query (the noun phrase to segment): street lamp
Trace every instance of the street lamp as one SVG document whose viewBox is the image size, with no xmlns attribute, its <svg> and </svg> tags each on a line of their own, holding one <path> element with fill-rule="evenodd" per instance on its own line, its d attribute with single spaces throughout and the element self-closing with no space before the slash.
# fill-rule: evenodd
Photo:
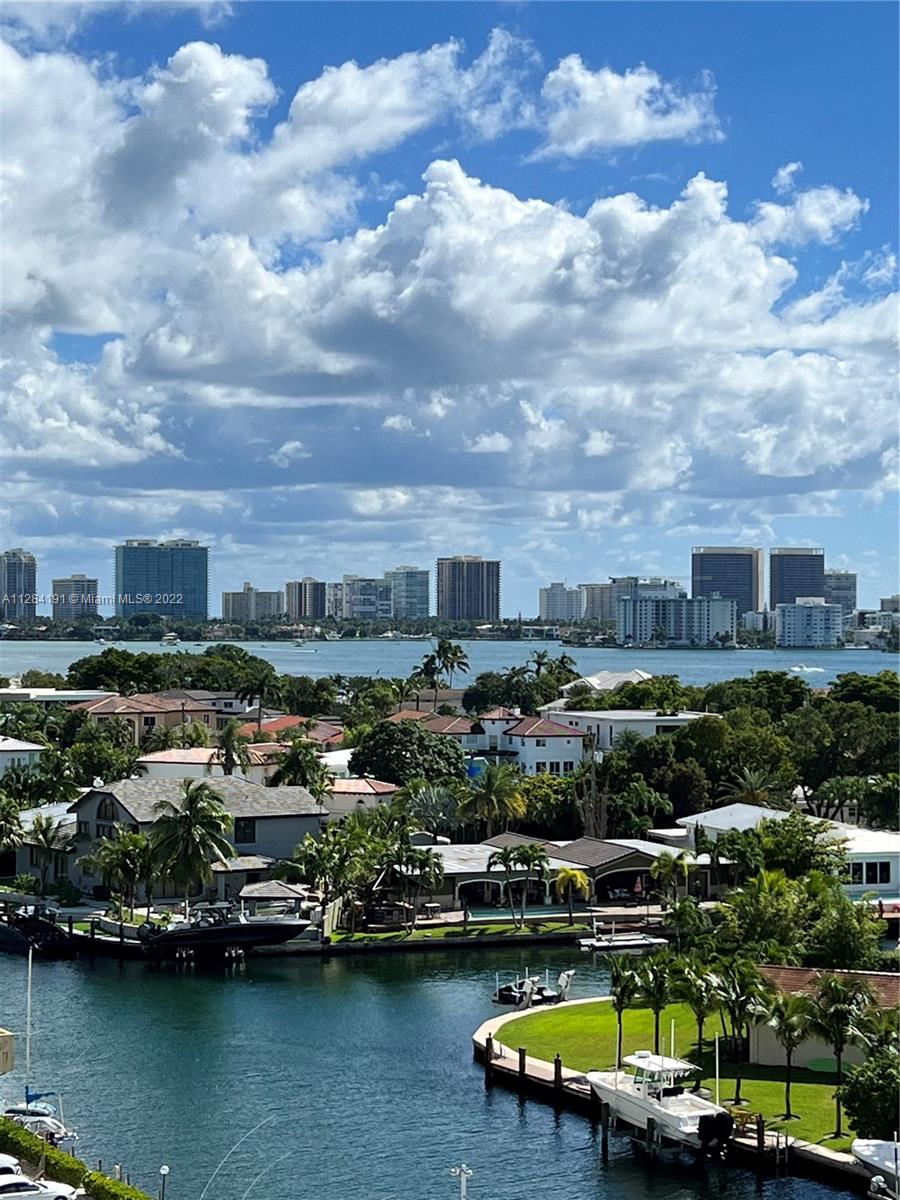
<svg viewBox="0 0 900 1200">
<path fill-rule="evenodd" d="M 473 1176 L 473 1172 L 464 1162 L 461 1165 L 450 1169 L 451 1176 L 455 1178 L 459 1178 L 459 1192 L 460 1200 L 466 1200 L 467 1194 L 467 1186 L 468 1180 Z"/>
<path fill-rule="evenodd" d="M 166 1179 L 171 1169 L 166 1165 L 162 1165 L 159 1170 L 161 1180 L 159 1194 L 159 1200 L 165 1200 L 166 1188 Z"/>
</svg>

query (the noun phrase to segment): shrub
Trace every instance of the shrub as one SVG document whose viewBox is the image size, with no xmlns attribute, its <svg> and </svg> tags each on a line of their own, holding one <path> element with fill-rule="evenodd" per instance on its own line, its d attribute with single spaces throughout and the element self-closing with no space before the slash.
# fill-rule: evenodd
<svg viewBox="0 0 900 1200">
<path fill-rule="evenodd" d="M 147 1194 L 129 1184 L 112 1179 L 98 1172 L 88 1172 L 84 1181 L 84 1186 L 89 1196 L 94 1200 L 148 1200 Z"/>
<path fill-rule="evenodd" d="M 0 1117 L 0 1151 L 14 1155 L 26 1164 L 37 1165 L 44 1155 L 45 1169 L 44 1173 L 47 1178 L 76 1187 L 84 1187 L 91 1200 L 150 1200 L 147 1194 L 128 1184 L 112 1179 L 98 1172 L 90 1171 L 82 1161 L 67 1153 L 49 1146 L 38 1137 L 7 1118 Z"/>
<path fill-rule="evenodd" d="M 28 873 L 20 873 L 11 880 L 11 886 L 15 892 L 30 895 L 38 895 L 40 883 L 38 878 Z"/>
<path fill-rule="evenodd" d="M 897 1097 L 900 1090 L 900 1057 L 892 1047 L 875 1052 L 861 1065 L 850 1069 L 843 1084 L 838 1088 L 838 1094 L 857 1136 L 888 1141 L 895 1136 L 897 1117 Z"/>
<path fill-rule="evenodd" d="M 50 892 L 57 900 L 62 907 L 68 907 L 76 905 L 80 903 L 82 898 L 82 894 L 81 890 L 67 879 L 61 879 L 50 888 Z"/>
</svg>

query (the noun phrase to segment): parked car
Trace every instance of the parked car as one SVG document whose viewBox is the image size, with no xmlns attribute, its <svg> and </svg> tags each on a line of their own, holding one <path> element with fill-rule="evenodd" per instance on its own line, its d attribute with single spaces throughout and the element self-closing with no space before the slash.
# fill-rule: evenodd
<svg viewBox="0 0 900 1200">
<path fill-rule="evenodd" d="M 47 1180 L 35 1181 L 23 1175 L 0 1175 L 0 1200 L 72 1200 L 76 1197 L 85 1195 L 83 1190 L 66 1184 Z"/>
<path fill-rule="evenodd" d="M 17 1159 L 10 1155 L 4 1154 L 0 1154 L 0 1179 L 12 1175 L 21 1175 L 21 1168 Z"/>
</svg>

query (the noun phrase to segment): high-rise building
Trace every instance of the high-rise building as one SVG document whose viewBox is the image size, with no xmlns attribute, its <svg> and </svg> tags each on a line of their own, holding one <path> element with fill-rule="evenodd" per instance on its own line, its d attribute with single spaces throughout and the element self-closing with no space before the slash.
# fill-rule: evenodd
<svg viewBox="0 0 900 1200">
<path fill-rule="evenodd" d="M 308 620 L 317 620 L 326 617 L 326 583 L 308 576 L 298 581 L 290 581 L 285 584 L 285 599 L 287 616 L 291 621 Z"/>
<path fill-rule="evenodd" d="M 36 614 L 37 565 L 34 555 L 21 548 L 6 550 L 0 557 L 0 613 L 5 620 L 20 618 L 34 618 Z"/>
<path fill-rule="evenodd" d="M 739 618 L 746 612 L 759 612 L 764 608 L 763 563 L 763 552 L 761 548 L 743 547 L 695 547 L 692 551 L 692 584 L 691 593 L 693 598 L 707 598 L 716 594 L 725 599 L 731 599 L 735 601 Z"/>
<path fill-rule="evenodd" d="M 610 577 L 610 594 L 613 611 L 616 615 L 618 611 L 618 601 L 623 598 L 674 599 L 684 597 L 686 594 L 680 582 L 657 577 L 628 576 L 628 577 Z"/>
<path fill-rule="evenodd" d="M 554 582 L 547 586 L 539 589 L 539 616 L 541 620 L 556 622 L 580 620 L 584 612 L 585 598 L 581 589 L 577 587 L 568 587 L 562 582 Z"/>
<path fill-rule="evenodd" d="M 426 620 L 430 614 L 430 572 L 413 566 L 401 565 L 385 573 L 385 579 L 390 581 L 392 588 L 393 617 L 397 619 L 412 620 Z"/>
<path fill-rule="evenodd" d="M 884 597 L 880 599 L 880 611 L 885 612 L 896 613 L 900 612 L 900 593 L 889 597 Z"/>
<path fill-rule="evenodd" d="M 54 579 L 52 583 L 52 616 L 54 621 L 66 621 L 83 617 L 96 618 L 98 611 L 98 580 L 82 574 L 76 574 L 66 578 Z"/>
<path fill-rule="evenodd" d="M 325 589 L 325 617 L 340 620 L 343 616 L 343 598 L 344 586 L 342 582 L 326 582 Z"/>
<path fill-rule="evenodd" d="M 769 608 L 774 612 L 779 604 L 794 604 L 799 597 L 824 597 L 824 550 L 820 548 L 781 548 L 771 548 L 769 560 Z"/>
<path fill-rule="evenodd" d="M 389 619 L 393 614 L 393 587 L 391 581 L 385 578 L 376 578 L 345 575 L 343 579 L 343 616 L 348 619 L 368 620 Z"/>
<path fill-rule="evenodd" d="M 448 620 L 472 620 L 488 622 L 498 622 L 500 614 L 500 575 L 501 563 L 497 560 L 486 560 L 479 556 L 456 556 L 437 559 L 437 602 L 438 616 Z"/>
<path fill-rule="evenodd" d="M 125 619 L 144 613 L 153 613 L 174 618 L 206 620 L 208 613 L 208 548 L 194 540 L 178 539 L 161 542 L 151 539 L 130 539 L 115 547 L 115 573 L 116 615 Z"/>
<path fill-rule="evenodd" d="M 848 618 L 857 608 L 857 574 L 846 570 L 826 569 L 823 574 L 824 590 L 824 599 L 828 603 L 841 605 L 844 619 Z"/>
<path fill-rule="evenodd" d="M 582 610 L 584 618 L 601 622 L 610 622 L 615 620 L 615 607 L 613 599 L 611 583 L 587 583 L 579 585 L 583 600 Z"/>
<path fill-rule="evenodd" d="M 776 646 L 781 647 L 833 647 L 841 644 L 843 636 L 843 612 L 840 604 L 828 604 L 822 596 L 800 597 L 793 603 L 779 603 L 775 609 Z"/>
<path fill-rule="evenodd" d="M 222 592 L 222 620 L 240 623 L 246 623 L 276 618 L 285 612 L 284 592 L 278 591 L 264 591 L 256 589 L 249 582 L 245 582 L 240 592 Z"/>
<path fill-rule="evenodd" d="M 669 645 L 703 647 L 715 644 L 732 644 L 735 640 L 737 624 L 737 606 L 735 601 L 716 597 L 689 599 L 683 595 L 676 597 L 627 596 L 619 599 L 617 606 L 616 639 L 619 645 L 641 645 L 657 642 Z"/>
</svg>

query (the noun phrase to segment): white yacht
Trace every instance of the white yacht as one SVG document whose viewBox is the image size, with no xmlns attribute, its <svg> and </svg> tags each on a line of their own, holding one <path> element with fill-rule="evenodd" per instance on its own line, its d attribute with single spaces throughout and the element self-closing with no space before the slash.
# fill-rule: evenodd
<svg viewBox="0 0 900 1200">
<path fill-rule="evenodd" d="M 58 1116 L 55 1107 L 45 1103 L 32 1101 L 28 1103 L 10 1106 L 4 1110 L 3 1115 L 31 1133 L 52 1144 L 59 1149 L 73 1154 L 78 1135 L 66 1126 Z"/>
<path fill-rule="evenodd" d="M 180 639 L 178 635 L 172 631 L 163 635 L 160 640 L 160 644 L 165 645 L 176 645 L 180 643 Z"/>
<path fill-rule="evenodd" d="M 633 1068 L 633 1074 L 621 1070 L 587 1072 L 586 1078 L 596 1097 L 609 1104 L 612 1114 L 637 1129 L 646 1130 L 649 1118 L 655 1120 L 657 1133 L 664 1138 L 709 1152 L 721 1150 L 733 1131 L 733 1119 L 725 1109 L 693 1092 L 686 1090 L 682 1082 L 687 1076 L 697 1074 L 700 1068 L 690 1062 L 645 1051 L 639 1051 L 623 1059 L 623 1065 Z"/>
</svg>

